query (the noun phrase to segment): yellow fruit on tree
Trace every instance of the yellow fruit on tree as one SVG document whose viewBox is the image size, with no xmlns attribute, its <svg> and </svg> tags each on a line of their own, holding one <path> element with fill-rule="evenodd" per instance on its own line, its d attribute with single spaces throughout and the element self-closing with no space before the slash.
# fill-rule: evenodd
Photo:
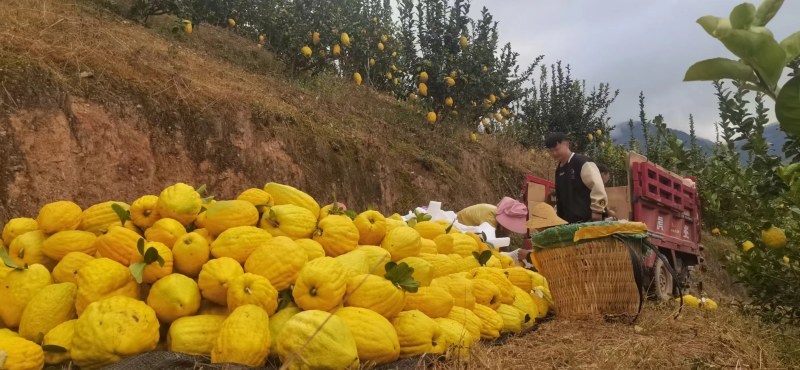
<svg viewBox="0 0 800 370">
<path fill-rule="evenodd" d="M 374 363 L 378 365 L 393 362 L 399 358 L 400 350 L 400 346 L 396 331 L 391 323 L 384 317 L 368 309 L 357 307 L 343 307 L 336 312 L 336 316 L 342 319 L 353 335 L 355 340 L 359 359 L 363 362 L 367 362 Z"/>
<path fill-rule="evenodd" d="M 378 50 L 383 51 L 384 49 L 384 44 L 379 42 L 377 46 Z"/>
<path fill-rule="evenodd" d="M 439 354 L 444 352 L 447 347 L 445 342 L 442 337 L 441 329 L 435 321 L 423 313 L 417 310 L 411 310 L 402 312 L 392 319 L 392 324 L 396 330 L 400 345 L 400 357 L 403 358 L 426 354 Z"/>
<path fill-rule="evenodd" d="M 445 105 L 449 107 L 452 107 L 453 105 L 453 101 L 452 97 L 447 97 L 445 100 Z"/>
<path fill-rule="evenodd" d="M 326 311 L 332 309 L 341 303 L 347 289 L 347 283 L 345 270 L 340 262 L 331 257 L 322 257 L 307 262 L 299 274 L 292 292 L 293 297 L 297 305 L 304 310 L 321 310 Z"/>
<path fill-rule="evenodd" d="M 357 85 L 361 85 L 363 80 L 361 74 L 357 72 L 355 72 L 353 76 L 353 78 Z"/>
<path fill-rule="evenodd" d="M 75 301 L 77 290 L 77 286 L 73 283 L 61 283 L 59 284 L 52 284 L 44 287 L 36 293 L 26 306 L 21 317 L 19 327 L 19 334 L 26 339 L 38 342 L 52 329 L 64 322 L 75 318 Z"/>
<path fill-rule="evenodd" d="M 0 297 L 2 297 L 2 304 L 0 304 L 0 318 L 7 328 L 15 328 L 19 325 L 24 309 L 39 291 L 52 283 L 51 276 L 47 268 L 39 264 L 33 264 L 26 269 L 9 271 L 0 285 Z"/>
<path fill-rule="evenodd" d="M 349 35 L 346 33 L 342 33 L 340 37 L 340 40 L 343 46 L 344 45 L 346 47 L 350 47 L 351 43 L 351 41 Z"/>
<path fill-rule="evenodd" d="M 761 232 L 761 236 L 762 240 L 766 246 L 772 249 L 778 249 L 782 248 L 786 245 L 787 241 L 786 235 L 782 229 L 774 226 L 773 226 Z"/>
<path fill-rule="evenodd" d="M 45 363 L 53 365 L 69 361 L 71 359 L 69 353 L 72 346 L 72 339 L 74 335 L 74 328 L 76 319 L 72 319 L 61 323 L 53 328 L 44 335 L 42 342 L 42 346 L 57 346 L 67 350 L 64 352 L 57 352 L 49 351 L 45 352 Z"/>
<path fill-rule="evenodd" d="M 172 248 L 173 258 L 173 269 L 177 272 L 193 278 L 197 277 L 203 266 L 209 260 L 210 250 L 209 243 L 205 237 L 195 231 L 182 235 L 174 244 Z"/>
<path fill-rule="evenodd" d="M 419 81 L 423 83 L 427 81 L 429 77 L 428 73 L 424 71 L 419 74 Z"/>
<path fill-rule="evenodd" d="M 223 306 L 227 306 L 227 291 L 231 280 L 240 275 L 245 274 L 242 266 L 234 259 L 227 257 L 220 257 L 222 258 L 213 259 L 207 262 L 200 271 L 198 278 L 198 284 L 202 297 L 210 301 Z"/>
<path fill-rule="evenodd" d="M 423 82 L 421 82 L 418 87 L 419 94 L 423 96 L 428 96 L 428 90 L 427 85 Z"/>
<path fill-rule="evenodd" d="M 175 273 L 166 276 L 160 279 L 153 284 L 146 299 L 147 304 L 154 310 L 159 320 L 164 323 L 168 324 L 180 318 L 196 314 L 200 307 L 201 296 L 197 283 L 190 278 L 184 275 Z"/>
<path fill-rule="evenodd" d="M 451 87 L 455 85 L 456 84 L 455 80 L 451 77 L 450 78 L 449 76 L 445 78 L 445 81 L 448 87 Z"/>
<path fill-rule="evenodd" d="M 60 283 L 69 282 L 76 283 L 76 276 L 80 268 L 90 261 L 94 259 L 94 257 L 82 252 L 71 252 L 62 258 L 55 267 L 52 272 L 52 278 L 55 283 Z"/>
<path fill-rule="evenodd" d="M 319 32 L 314 32 L 312 35 L 312 41 L 313 45 L 318 45 L 320 42 L 320 36 Z"/>
<path fill-rule="evenodd" d="M 78 287 L 75 304 L 78 315 L 82 314 L 89 304 L 114 296 L 124 296 L 138 299 L 139 295 L 139 284 L 137 284 L 128 267 L 124 266 L 113 260 L 106 258 L 98 258 L 88 262 L 78 270 L 76 277 L 76 283 Z"/>
<path fill-rule="evenodd" d="M 289 288 L 293 284 L 302 268 L 308 260 L 308 256 L 305 250 L 288 237 L 278 236 L 268 241 L 262 246 L 258 247 L 248 258 L 244 266 L 246 272 L 250 272 L 267 278 L 273 287 L 279 291 Z"/>
<path fill-rule="evenodd" d="M 358 229 L 354 223 L 349 217 L 340 215 L 331 215 L 319 221 L 316 231 L 313 234 L 313 239 L 321 244 L 325 250 L 327 256 L 334 257 L 352 250 L 356 248 L 360 237 Z"/>
<path fill-rule="evenodd" d="M 333 56 L 337 57 L 340 56 L 341 52 L 341 48 L 340 45 L 337 44 L 333 46 L 332 52 Z"/>
<path fill-rule="evenodd" d="M 246 305 L 255 305 L 263 309 L 269 315 L 275 314 L 278 304 L 278 292 L 272 285 L 266 277 L 250 273 L 244 273 L 232 279 L 228 285 L 227 294 L 227 304 L 230 311 L 234 311 L 238 307 Z"/>
<path fill-rule="evenodd" d="M 427 113 L 426 118 L 429 124 L 435 124 L 437 120 L 437 116 L 435 112 L 431 111 Z M 422 95 L 427 95 L 426 93 Z"/>
<path fill-rule="evenodd" d="M 79 206 L 73 202 L 67 201 L 58 201 L 44 205 L 40 210 L 36 220 L 40 230 L 47 234 L 51 234 L 65 230 L 76 230 L 80 225 L 83 212 Z"/>
<path fill-rule="evenodd" d="M 310 58 L 312 55 L 312 49 L 308 46 L 306 45 L 301 48 L 301 52 L 305 57 Z"/>
<path fill-rule="evenodd" d="M 462 35 L 459 40 L 459 44 L 462 48 L 466 48 L 468 45 L 468 39 L 466 36 Z"/>
<path fill-rule="evenodd" d="M 376 64 L 376 60 L 374 58 L 370 58 L 369 63 L 370 66 L 374 66 Z"/>
<path fill-rule="evenodd" d="M 337 316 L 321 310 L 308 310 L 293 315 L 284 325 L 277 340 L 277 350 L 282 364 L 291 370 L 300 369 L 344 369 L 357 367 L 359 362 L 358 350 L 355 338 L 343 319 Z"/>
<path fill-rule="evenodd" d="M 160 217 L 157 209 L 158 197 L 154 195 L 145 195 L 135 200 L 131 205 L 129 210 L 130 212 L 131 219 L 135 225 L 143 229 L 146 229 L 152 226 Z"/>
<path fill-rule="evenodd" d="M 163 243 L 165 245 L 171 248 L 180 237 L 186 234 L 186 229 L 181 223 L 176 220 L 169 218 L 162 218 L 157 221 L 149 228 L 145 230 L 144 235 L 147 240 Z"/>
<path fill-rule="evenodd" d="M 222 325 L 226 317 L 218 315 L 197 315 L 193 316 L 182 317 L 172 322 L 169 328 L 167 339 L 168 348 L 170 352 L 175 352 L 186 353 L 195 355 L 210 356 L 213 347 Z"/>
<path fill-rule="evenodd" d="M 229 26 L 231 27 L 235 27 L 236 25 L 236 23 L 234 19 L 230 18 L 227 21 Z"/>
<path fill-rule="evenodd" d="M 743 251 L 746 252 L 755 247 L 754 243 L 748 240 L 742 244 Z"/>
<path fill-rule="evenodd" d="M 159 340 L 159 323 L 154 310 L 144 303 L 133 298 L 122 296 L 115 296 L 90 304 L 75 322 L 73 339 L 70 354 L 74 362 L 83 369 L 97 369 L 117 362 L 126 357 L 154 350 Z"/>
<path fill-rule="evenodd" d="M 6 246 L 9 246 L 16 237 L 25 233 L 38 230 L 38 223 L 33 218 L 13 218 L 6 223 L 3 229 L 2 236 L 2 240 Z"/>
<path fill-rule="evenodd" d="M 230 200 L 226 201 L 218 201 L 208 207 L 206 211 L 206 216 L 205 227 L 211 235 L 218 235 L 230 228 L 241 226 L 255 226 L 259 220 L 259 213 L 256 207 L 252 203 L 242 200 Z"/>
</svg>

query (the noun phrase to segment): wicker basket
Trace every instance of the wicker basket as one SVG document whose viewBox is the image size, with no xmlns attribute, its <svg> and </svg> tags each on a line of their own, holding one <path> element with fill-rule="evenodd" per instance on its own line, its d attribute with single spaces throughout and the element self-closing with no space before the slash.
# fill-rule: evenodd
<svg viewBox="0 0 800 370">
<path fill-rule="evenodd" d="M 556 313 L 560 317 L 583 319 L 606 317 L 626 317 L 635 318 L 638 313 L 641 296 L 637 287 L 630 252 L 623 242 L 614 238 L 602 238 L 571 247 L 566 247 L 537 251 L 534 255 L 539 271 L 547 278 Z"/>
</svg>

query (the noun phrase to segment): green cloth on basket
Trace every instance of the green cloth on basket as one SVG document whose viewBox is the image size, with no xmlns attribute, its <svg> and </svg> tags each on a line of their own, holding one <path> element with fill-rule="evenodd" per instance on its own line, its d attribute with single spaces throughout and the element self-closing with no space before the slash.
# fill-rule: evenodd
<svg viewBox="0 0 800 370">
<path fill-rule="evenodd" d="M 556 248 L 579 245 L 592 240 L 593 239 L 585 239 L 575 242 L 575 233 L 581 228 L 589 226 L 605 226 L 623 223 L 625 221 L 597 221 L 584 223 L 563 225 L 549 228 L 541 232 L 531 234 L 531 241 L 536 249 L 545 249 Z M 640 234 L 618 234 L 623 235 L 627 238 L 638 239 L 648 238 L 645 232 Z"/>
</svg>

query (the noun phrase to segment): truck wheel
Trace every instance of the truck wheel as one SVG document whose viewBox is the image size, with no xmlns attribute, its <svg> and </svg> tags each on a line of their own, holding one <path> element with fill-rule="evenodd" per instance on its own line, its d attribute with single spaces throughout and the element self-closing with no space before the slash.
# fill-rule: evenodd
<svg viewBox="0 0 800 370">
<path fill-rule="evenodd" d="M 667 269 L 664 263 L 661 259 L 657 259 L 653 268 L 654 274 L 653 288 L 655 297 L 661 301 L 665 301 L 673 299 L 673 290 L 674 284 L 672 276 Z"/>
</svg>

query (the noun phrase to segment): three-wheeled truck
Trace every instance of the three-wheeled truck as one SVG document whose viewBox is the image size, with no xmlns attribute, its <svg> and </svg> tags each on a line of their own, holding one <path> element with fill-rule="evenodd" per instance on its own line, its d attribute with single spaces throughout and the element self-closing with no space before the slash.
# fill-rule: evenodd
<svg viewBox="0 0 800 370">
<path fill-rule="evenodd" d="M 606 187 L 608 198 L 608 209 L 614 212 L 617 219 L 642 222 L 648 227 L 648 239 L 664 255 L 674 271 L 678 281 L 686 288 L 690 283 L 690 274 L 694 267 L 703 261 L 700 239 L 701 223 L 700 203 L 694 179 L 678 175 L 648 161 L 646 157 L 634 152 L 629 152 L 627 158 L 627 186 Z M 653 253 L 645 261 L 649 277 L 649 291 L 652 296 L 662 300 L 671 299 L 678 288 L 676 280 L 662 261 Z M 529 209 L 538 203 L 548 201 L 555 188 L 555 184 L 550 181 L 532 176 L 527 176 L 523 188 L 523 196 Z M 531 248 L 530 239 L 525 239 L 525 248 Z"/>
</svg>

